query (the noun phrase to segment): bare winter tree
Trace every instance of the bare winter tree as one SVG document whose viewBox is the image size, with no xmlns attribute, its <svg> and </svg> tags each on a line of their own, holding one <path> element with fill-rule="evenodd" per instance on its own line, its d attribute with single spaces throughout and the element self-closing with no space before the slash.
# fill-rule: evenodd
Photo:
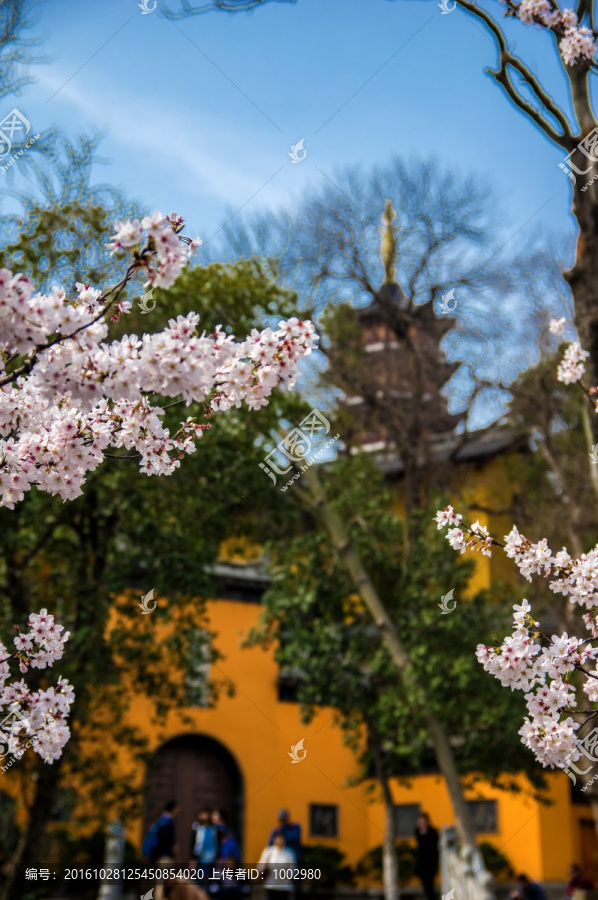
<svg viewBox="0 0 598 900">
<path fill-rule="evenodd" d="M 434 419 L 448 431 L 460 424 L 462 428 L 479 428 L 502 415 L 509 393 L 491 385 L 508 383 L 538 359 L 537 335 L 539 310 L 548 308 L 554 316 L 566 314 L 569 291 L 562 281 L 554 254 L 539 244 L 511 253 L 500 242 L 500 205 L 474 175 L 459 176 L 430 161 L 396 159 L 366 174 L 358 170 L 343 171 L 307 196 L 295 212 L 270 213 L 242 221 L 237 216 L 223 231 L 227 243 L 213 252 L 240 257 L 255 255 L 277 260 L 281 280 L 301 293 L 305 307 L 315 314 L 343 307 L 360 309 L 366 327 L 368 315 L 374 328 L 374 312 L 380 313 L 400 350 L 378 355 L 379 365 L 390 373 L 393 357 L 412 358 L 411 371 L 402 373 L 411 383 L 413 415 L 406 407 L 405 387 L 391 383 L 383 394 L 378 383 L 358 384 L 358 369 L 352 368 L 348 356 L 335 355 L 334 342 L 323 342 L 323 350 L 334 363 L 338 389 L 349 396 L 367 394 L 368 406 L 387 423 L 388 436 L 410 467 L 426 452 L 413 433 L 439 431 Z M 391 219 L 383 227 L 390 245 L 387 263 L 382 262 L 380 241 L 381 215 L 388 200 L 392 205 Z M 449 414 L 437 408 L 439 391 L 450 392 Z M 404 403 L 395 402 L 402 391 Z"/>
<path fill-rule="evenodd" d="M 456 424 L 466 424 L 472 399 L 485 386 L 466 358 L 473 348 L 489 357 L 487 333 L 497 348 L 492 358 L 499 369 L 503 355 L 499 335 L 507 332 L 512 345 L 518 338 L 509 317 L 509 304 L 518 303 L 520 328 L 529 331 L 529 317 L 521 316 L 522 285 L 531 280 L 522 258 L 501 259 L 493 235 L 492 201 L 482 195 L 473 179 L 455 177 L 432 163 L 406 165 L 398 160 L 366 177 L 355 171 L 346 173 L 306 200 L 296 214 L 266 215 L 247 224 L 237 220 L 226 229 L 229 251 L 241 256 L 257 255 L 277 258 L 281 277 L 301 290 L 306 303 L 322 314 L 327 362 L 324 381 L 339 389 L 349 410 L 341 430 L 346 443 L 362 444 L 364 430 L 401 459 L 407 519 L 423 499 L 422 485 L 433 483 L 439 468 L 430 455 L 431 445 L 438 435 L 450 436 Z M 336 514 L 313 467 L 304 473 L 312 504 L 328 533 L 332 547 L 343 563 L 372 618 L 404 684 L 409 684 L 409 657 L 361 557 L 350 540 L 345 525 Z M 472 859 L 476 852 L 475 830 L 463 793 L 449 736 L 440 720 L 429 714 L 425 724 L 449 790 L 462 843 Z M 448 411 L 445 388 L 459 364 L 447 361 L 442 347 L 453 336 L 462 343 L 462 378 L 471 382 L 463 404 L 453 415 Z M 540 266 L 535 278 L 547 278 Z M 455 303 L 462 320 L 455 319 Z"/>
<path fill-rule="evenodd" d="M 598 121 L 591 102 L 591 78 L 598 70 L 596 58 L 595 0 L 578 0 L 575 10 L 561 10 L 555 0 L 505 0 L 504 6 L 492 2 L 487 12 L 482 3 L 471 0 L 456 0 L 459 6 L 482 23 L 493 39 L 497 52 L 495 68 L 487 70 L 510 101 L 554 144 L 562 148 L 565 159 L 562 165 L 572 181 L 572 211 L 579 228 L 574 264 L 562 273 L 574 296 L 575 322 L 582 345 L 592 354 L 589 364 L 590 383 L 598 384 L 598 179 L 594 180 L 598 170 L 597 130 Z M 546 39 L 556 47 L 559 68 L 568 88 L 570 109 L 559 105 L 545 88 L 530 65 L 509 49 L 503 17 L 520 19 L 520 27 L 534 24 L 544 29 Z M 264 5 L 269 0 L 247 0 L 237 3 L 232 0 L 215 0 L 211 3 L 195 3 L 190 0 L 181 0 L 180 16 L 216 9 L 252 9 Z"/>
</svg>

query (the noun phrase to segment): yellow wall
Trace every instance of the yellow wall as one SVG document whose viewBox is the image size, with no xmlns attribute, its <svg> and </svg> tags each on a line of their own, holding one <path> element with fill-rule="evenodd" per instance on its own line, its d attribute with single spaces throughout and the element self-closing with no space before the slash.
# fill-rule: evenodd
<svg viewBox="0 0 598 900">
<path fill-rule="evenodd" d="M 355 757 L 342 741 L 341 730 L 334 725 L 332 709 L 321 708 L 309 726 L 301 723 L 298 704 L 278 702 L 277 671 L 273 649 L 241 649 L 250 628 L 258 624 L 261 605 L 227 600 L 214 600 L 207 603 L 207 616 L 222 658 L 212 666 L 211 678 L 234 685 L 234 697 L 223 691 L 214 709 L 186 709 L 183 714 L 171 712 L 157 731 L 151 722 L 152 703 L 141 695 L 132 706 L 128 718 L 148 735 L 153 751 L 169 738 L 194 733 L 210 736 L 224 745 L 236 760 L 244 781 L 244 860 L 251 864 L 258 859 L 281 807 L 290 808 L 293 818 L 302 825 L 305 843 L 329 844 L 342 850 L 352 866 L 370 849 L 382 843 L 385 816 L 377 792 L 368 792 L 366 784 L 350 788 L 346 781 L 357 772 Z M 479 836 L 506 854 L 516 871 L 523 871 L 536 880 L 565 881 L 568 864 L 580 858 L 580 819 L 589 817 L 589 809 L 571 806 L 568 777 L 561 773 L 549 775 L 551 806 L 540 806 L 525 792 L 512 795 L 482 784 L 467 793 L 468 799 L 496 799 L 498 803 L 498 833 Z M 497 459 L 483 467 L 465 466 L 460 469 L 459 486 L 466 485 L 454 502 L 459 511 L 468 514 L 468 502 L 500 509 L 511 492 L 503 459 Z M 394 801 L 399 804 L 417 803 L 430 814 L 436 827 L 455 824 L 451 806 L 443 779 L 435 774 L 414 777 L 408 785 L 392 782 Z M 334 839 L 311 838 L 308 829 L 309 803 L 333 804 L 339 807 L 339 837 Z M 512 574 L 511 567 L 500 562 L 500 554 L 491 560 L 475 554 L 476 569 L 471 585 L 472 593 Z M 123 749 L 119 769 L 121 777 L 141 790 L 145 773 L 135 768 Z M 472 514 L 501 537 L 511 526 L 506 517 L 490 517 L 479 510 Z M 140 820 L 126 822 L 128 840 L 140 848 L 142 824 Z M 304 760 L 294 765 L 288 755 L 291 747 L 303 738 L 307 754 Z M 227 558 L 247 558 L 249 549 L 236 540 L 228 548 Z M 17 774 L 3 778 L 2 788 L 19 797 Z"/>
<path fill-rule="evenodd" d="M 277 702 L 277 669 L 272 650 L 240 648 L 249 628 L 258 623 L 260 605 L 219 599 L 208 603 L 210 626 L 216 633 L 215 644 L 225 657 L 212 667 L 212 678 L 229 680 L 235 687 L 235 696 L 222 695 L 215 709 L 188 709 L 194 725 L 184 725 L 179 715 L 172 713 L 164 724 L 161 737 L 172 737 L 193 731 L 218 739 L 234 756 L 243 774 L 245 803 L 244 856 L 248 864 L 258 859 L 281 807 L 290 808 L 293 818 L 302 825 L 305 843 L 322 843 L 337 847 L 346 854 L 348 864 L 354 864 L 370 849 L 382 843 L 385 813 L 376 793 L 370 794 L 365 785 L 347 787 L 347 779 L 358 771 L 353 754 L 343 744 L 340 730 L 333 723 L 333 710 L 323 707 L 309 726 L 301 724 L 298 704 Z M 524 791 L 514 795 L 480 783 L 466 794 L 468 799 L 496 799 L 498 803 L 498 833 L 479 836 L 507 854 L 514 868 L 540 880 L 566 881 L 567 866 L 577 857 L 567 776 L 559 774 L 549 776 L 553 806 L 543 808 Z M 443 779 L 438 774 L 414 777 L 408 785 L 392 782 L 394 801 L 400 804 L 416 803 L 429 812 L 436 827 L 454 824 L 452 809 Z M 308 807 L 310 803 L 331 804 L 339 806 L 339 838 L 309 838 Z M 293 764 L 287 753 L 301 738 L 308 753 L 302 762 Z M 140 840 L 141 822 L 128 823 L 128 838 L 138 846 Z M 134 721 L 142 727 L 148 713 L 142 704 L 135 706 Z"/>
</svg>

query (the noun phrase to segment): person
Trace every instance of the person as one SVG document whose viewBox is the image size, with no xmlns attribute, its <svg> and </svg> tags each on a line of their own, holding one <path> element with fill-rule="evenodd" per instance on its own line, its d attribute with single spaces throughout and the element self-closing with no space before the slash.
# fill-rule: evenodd
<svg viewBox="0 0 598 900">
<path fill-rule="evenodd" d="M 175 840 L 175 824 L 174 820 L 178 814 L 179 808 L 175 800 L 171 800 L 166 803 L 162 815 L 152 828 L 153 834 L 149 856 L 150 861 L 153 867 L 159 859 L 163 859 L 174 860 L 178 853 L 178 847 Z"/>
<path fill-rule="evenodd" d="M 285 877 L 280 877 L 287 867 L 293 867 L 297 861 L 295 855 L 286 845 L 285 837 L 281 830 L 277 830 L 273 838 L 273 843 L 268 845 L 263 851 L 257 866 L 262 874 L 266 896 L 273 898 L 291 897 L 293 885 L 292 880 Z"/>
<path fill-rule="evenodd" d="M 514 900 L 547 900 L 546 894 L 539 883 L 531 881 L 526 874 L 520 874 L 517 879 L 517 887 L 511 892 L 510 897 Z"/>
<path fill-rule="evenodd" d="M 439 867 L 438 833 L 431 823 L 428 813 L 421 812 L 417 819 L 415 833 L 417 848 L 415 871 L 422 883 L 427 900 L 436 900 L 436 895 L 434 885 L 435 878 Z"/>
<path fill-rule="evenodd" d="M 569 880 L 567 884 L 565 895 L 568 898 L 572 897 L 575 891 L 580 890 L 594 890 L 594 883 L 584 875 L 579 865 L 573 863 L 569 868 Z"/>
<path fill-rule="evenodd" d="M 285 839 L 285 847 L 294 854 L 296 864 L 302 863 L 301 836 L 301 826 L 297 823 L 291 823 L 289 810 L 283 809 L 278 812 L 278 825 L 272 830 L 269 841 L 269 846 L 274 845 L 274 839 L 277 834 L 282 833 Z"/>
<path fill-rule="evenodd" d="M 144 855 L 148 855 L 152 867 L 161 868 L 166 868 L 172 865 L 178 854 L 178 847 L 176 843 L 175 824 L 174 820 L 179 812 L 179 807 L 174 799 L 166 803 L 163 814 L 151 828 L 144 843 Z M 153 890 L 153 900 L 163 900 L 167 894 L 167 882 L 159 880 Z M 149 845 L 149 850 L 145 854 L 145 848 L 146 841 Z"/>
<path fill-rule="evenodd" d="M 232 831 L 228 825 L 228 817 L 225 811 L 221 810 L 213 810 L 211 818 L 212 824 L 216 829 L 218 843 L 217 862 L 221 863 L 227 858 L 232 856 L 238 863 L 241 858 L 240 848 L 236 839 Z"/>
<path fill-rule="evenodd" d="M 192 853 L 196 861 L 197 867 L 203 870 L 205 876 L 197 883 L 206 884 L 214 863 L 218 855 L 219 846 L 216 827 L 211 822 L 211 810 L 203 807 L 198 813 L 197 821 L 192 825 Z"/>
</svg>

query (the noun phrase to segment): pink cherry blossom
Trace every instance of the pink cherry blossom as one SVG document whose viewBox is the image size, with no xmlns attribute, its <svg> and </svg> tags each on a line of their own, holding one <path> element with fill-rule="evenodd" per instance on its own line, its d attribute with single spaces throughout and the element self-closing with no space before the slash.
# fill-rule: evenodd
<svg viewBox="0 0 598 900">
<path fill-rule="evenodd" d="M 21 673 L 25 675 L 30 668 L 48 668 L 63 657 L 64 645 L 70 636 L 45 608 L 38 613 L 30 615 L 28 632 L 22 633 L 17 628 L 17 635 L 14 639 L 15 650 L 12 655 L 0 640 L 0 742 L 1 764 L 6 765 L 7 754 L 19 759 L 30 745 L 45 761 L 50 763 L 59 758 L 71 734 L 66 723 L 74 697 L 72 686 L 63 678 L 59 678 L 55 687 L 31 691 L 23 679 L 9 683 L 11 658 L 18 660 Z"/>
<path fill-rule="evenodd" d="M 149 475 L 168 475 L 180 466 L 181 458 L 193 452 L 209 425 L 186 416 L 174 434 L 162 424 L 162 407 L 151 402 L 148 395 L 206 404 L 214 413 L 244 406 L 256 410 L 266 405 L 274 388 L 293 389 L 300 360 L 311 352 L 317 341 L 313 323 L 295 318 L 279 322 L 278 328 L 254 329 L 246 339 L 238 342 L 219 327 L 210 335 L 201 330 L 196 312 L 172 319 L 161 333 L 125 336 L 108 344 L 106 316 L 118 317 L 130 308 L 129 302 L 117 299 L 117 294 L 78 283 L 73 299 L 58 287 L 46 295 L 36 294 L 28 277 L 0 269 L 0 504 L 12 508 L 34 487 L 70 501 L 81 494 L 87 473 L 99 467 L 109 447 L 138 452 L 141 471 Z M 184 221 L 175 212 L 167 216 L 157 213 L 138 221 L 118 223 L 110 246 L 115 254 L 135 250 L 125 281 L 135 270 L 144 269 L 148 284 L 169 288 L 199 242 L 179 237 Z M 9 365 L 21 356 L 26 360 L 15 372 Z"/>
<path fill-rule="evenodd" d="M 537 18 L 542 19 L 551 12 L 551 6 L 548 0 L 521 0 L 518 9 L 518 17 L 522 23 L 528 25 L 533 23 Z"/>
<path fill-rule="evenodd" d="M 563 331 L 566 325 L 566 319 L 562 317 L 558 319 L 551 319 L 549 326 L 549 330 L 551 334 L 555 335 L 559 339 L 562 337 Z"/>
<path fill-rule="evenodd" d="M 534 620 L 530 603 L 526 600 L 513 606 L 513 631 L 499 646 L 491 647 L 480 644 L 476 651 L 477 658 L 485 670 L 496 677 L 504 687 L 524 691 L 529 714 L 519 732 L 523 742 L 544 766 L 566 768 L 580 757 L 577 734 L 580 724 L 569 715 L 576 712 L 579 700 L 576 688 L 568 679 L 575 670 L 584 674 L 580 694 L 587 702 L 598 703 L 598 647 L 591 642 L 598 637 L 598 614 L 592 610 L 598 605 L 598 545 L 574 560 L 565 548 L 553 555 L 545 538 L 534 544 L 514 526 L 504 539 L 503 550 L 529 582 L 534 575 L 547 579 L 549 589 L 568 597 L 570 603 L 584 607 L 588 611 L 582 616 L 590 637 L 564 634 L 549 637 L 541 634 L 540 623 Z M 446 536 L 451 546 L 463 552 L 468 549 L 484 553 L 491 542 L 500 545 L 478 521 L 469 526 L 451 507 L 437 513 L 436 520 L 440 528 L 448 526 L 455 518 L 460 524 L 460 528 L 449 528 Z"/>
<path fill-rule="evenodd" d="M 452 506 L 448 506 L 443 510 L 438 512 L 435 518 L 438 530 L 444 527 L 448 524 L 458 526 L 462 516 L 455 513 Z"/>
<path fill-rule="evenodd" d="M 592 31 L 587 27 L 579 25 L 578 17 L 573 9 L 566 9 L 561 12 L 550 0 L 522 0 L 518 5 L 511 8 L 523 24 L 528 25 L 534 24 L 552 30 L 558 37 L 560 54 L 566 65 L 574 65 L 581 60 L 593 61 L 597 47 Z"/>
<path fill-rule="evenodd" d="M 589 355 L 588 351 L 583 350 L 578 342 L 571 342 L 565 351 L 564 357 L 557 370 L 557 379 L 566 384 L 577 382 L 583 377 L 585 370 L 584 361 Z"/>
</svg>

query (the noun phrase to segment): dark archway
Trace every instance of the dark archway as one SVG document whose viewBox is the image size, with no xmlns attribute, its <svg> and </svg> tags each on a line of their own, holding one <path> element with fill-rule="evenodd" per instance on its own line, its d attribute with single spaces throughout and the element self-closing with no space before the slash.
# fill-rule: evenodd
<svg viewBox="0 0 598 900">
<path fill-rule="evenodd" d="M 235 758 L 225 746 L 215 739 L 199 734 L 186 734 L 174 738 L 159 746 L 148 765 L 145 783 L 143 829 L 143 836 L 162 812 L 165 804 L 173 798 L 181 807 L 176 822 L 176 832 L 179 849 L 179 861 L 185 863 L 191 858 L 191 826 L 199 809 L 203 806 L 223 809 L 228 813 L 231 827 L 243 849 L 243 828 L 244 794 L 242 773 Z"/>
</svg>

